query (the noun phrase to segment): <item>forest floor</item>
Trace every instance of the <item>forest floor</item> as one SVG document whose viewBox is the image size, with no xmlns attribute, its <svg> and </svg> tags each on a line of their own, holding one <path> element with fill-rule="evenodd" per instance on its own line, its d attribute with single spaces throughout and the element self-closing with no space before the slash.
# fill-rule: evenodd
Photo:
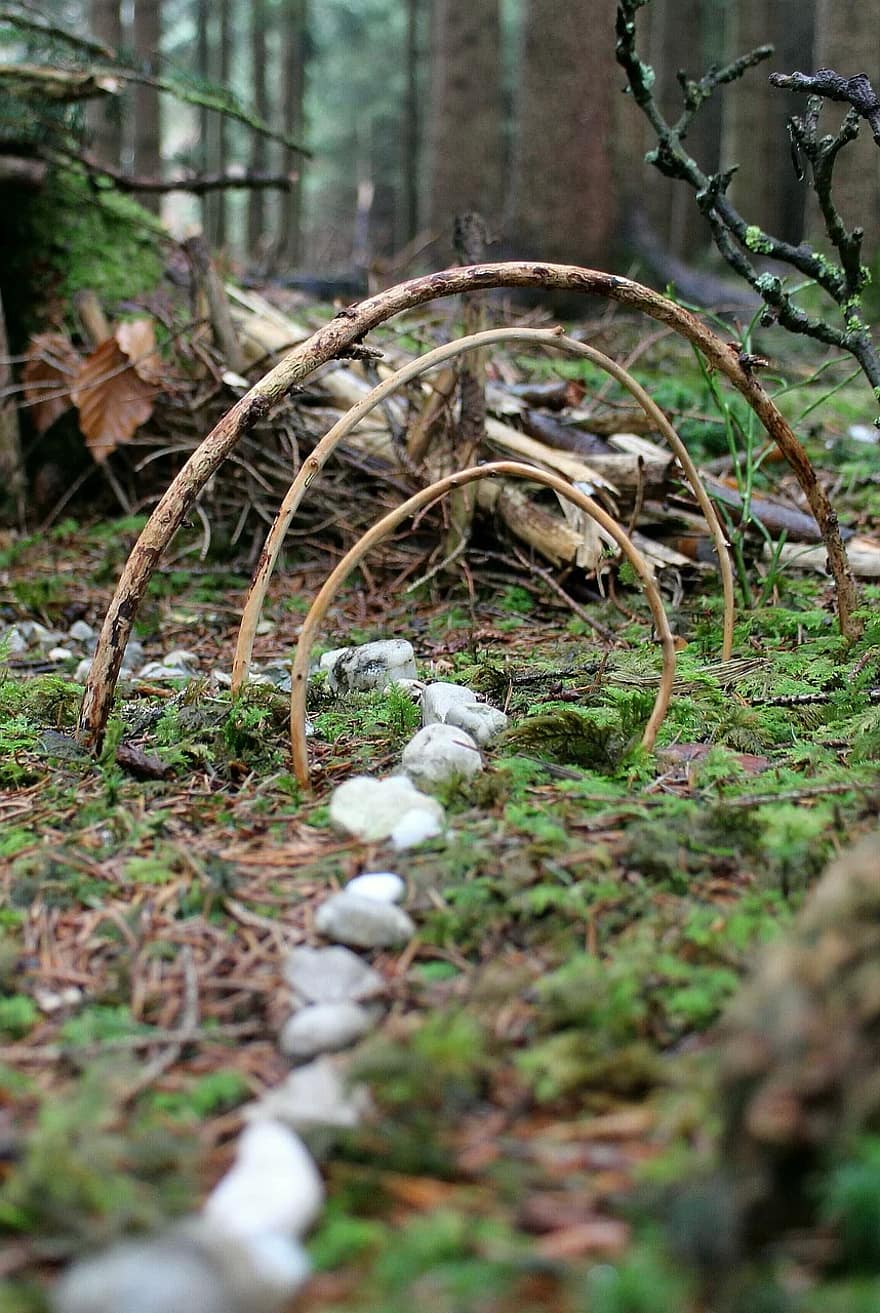
<svg viewBox="0 0 880 1313">
<path fill-rule="evenodd" d="M 396 690 L 335 702 L 318 688 L 310 697 L 315 796 L 303 798 L 288 768 L 287 696 L 258 686 L 236 701 L 210 683 L 210 671 L 229 668 L 246 577 L 227 564 L 177 569 L 156 579 L 137 627 L 148 659 L 180 647 L 195 654 L 202 678 L 182 686 L 124 685 L 100 760 L 78 754 L 72 736 L 81 691 L 71 672 L 7 651 L 0 689 L 0 1311 L 42 1310 L 51 1274 L 71 1256 L 192 1209 L 228 1166 L 243 1107 L 287 1075 L 275 1038 L 288 1013 L 280 967 L 291 945 L 314 941 L 313 912 L 325 894 L 362 870 L 396 869 L 406 880 L 417 936 L 403 952 L 375 955 L 393 1003 L 383 1026 L 354 1053 L 352 1071 L 370 1087 L 376 1115 L 326 1148 L 327 1211 L 308 1244 L 317 1271 L 298 1308 L 473 1313 L 548 1308 L 596 1313 L 670 1313 L 699 1305 L 697 1280 L 665 1254 L 655 1223 L 670 1185 L 712 1157 L 723 1112 L 713 1088 L 713 1027 L 759 948 L 782 933 L 826 860 L 877 821 L 879 585 L 863 586 L 865 635 L 850 647 L 839 638 L 826 578 L 787 570 L 760 580 L 737 621 L 733 664 L 721 664 L 718 584 L 685 589 L 670 605 L 681 644 L 676 691 L 653 757 L 633 745 L 651 705 L 659 664 L 646 603 L 627 591 L 624 615 L 610 600 L 589 602 L 590 614 L 615 632 L 610 652 L 538 577 L 475 552 L 470 575 L 389 604 L 381 569 L 362 574 L 342 595 L 322 640 L 328 648 L 391 635 L 413 642 L 422 676 L 466 683 L 509 712 L 513 730 L 487 754 L 487 771 L 447 796 L 448 832 L 403 854 L 339 838 L 327 824 L 329 789 L 352 773 L 393 771 L 418 713 Z M 0 555 L 0 613 L 6 625 L 99 623 L 138 524 L 64 522 L 40 537 L 5 536 Z M 876 532 L 880 511 L 875 449 L 842 437 L 854 410 L 828 402 L 812 444 L 835 486 L 842 520 Z M 313 555 L 273 584 L 256 659 L 290 657 L 304 609 L 330 564 Z M 791 1309 L 855 1308 L 839 1283 L 817 1290 L 802 1270 L 786 1289 Z M 120 741 L 163 762 L 164 778 L 141 779 L 115 755 Z M 571 734 L 572 707 L 582 715 L 584 732 Z"/>
</svg>

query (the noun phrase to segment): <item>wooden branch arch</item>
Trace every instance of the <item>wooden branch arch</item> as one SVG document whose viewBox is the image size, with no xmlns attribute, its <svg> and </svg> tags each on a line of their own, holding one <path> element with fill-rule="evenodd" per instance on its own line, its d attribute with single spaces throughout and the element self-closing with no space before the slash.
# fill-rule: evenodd
<svg viewBox="0 0 880 1313">
<path fill-rule="evenodd" d="M 518 478 L 545 485 L 588 515 L 612 537 L 640 578 L 649 604 L 661 645 L 663 661 L 660 681 L 653 709 L 643 734 L 642 745 L 651 751 L 668 706 L 675 676 L 676 656 L 674 638 L 650 567 L 622 528 L 594 500 L 559 476 L 521 462 L 501 461 L 470 468 L 445 477 L 421 490 L 377 521 L 346 554 L 330 574 L 316 596 L 302 626 L 292 666 L 290 726 L 292 761 L 297 781 L 306 789 L 310 782 L 305 726 L 306 714 L 306 694 L 311 650 L 317 630 L 338 590 L 349 574 L 371 548 L 379 543 L 407 518 L 452 491 L 482 479 L 501 477 Z"/>
<path fill-rule="evenodd" d="M 539 262 L 506 262 L 449 269 L 401 283 L 343 311 L 280 361 L 215 426 L 185 464 L 158 503 L 128 558 L 103 623 L 84 693 L 78 728 L 79 741 L 94 751 L 102 741 L 123 656 L 139 606 L 163 554 L 200 492 L 242 436 L 267 415 L 290 390 L 327 361 L 346 354 L 372 329 L 400 312 L 441 297 L 498 287 L 521 287 L 579 292 L 607 297 L 673 328 L 702 352 L 710 366 L 721 372 L 746 399 L 794 471 L 823 536 L 836 589 L 840 631 L 849 639 L 858 635 L 859 625 L 853 614 L 857 604 L 857 592 L 841 538 L 836 515 L 804 449 L 778 408 L 751 373 L 741 365 L 737 354 L 693 314 L 643 285 L 619 276 L 585 268 Z"/>
</svg>

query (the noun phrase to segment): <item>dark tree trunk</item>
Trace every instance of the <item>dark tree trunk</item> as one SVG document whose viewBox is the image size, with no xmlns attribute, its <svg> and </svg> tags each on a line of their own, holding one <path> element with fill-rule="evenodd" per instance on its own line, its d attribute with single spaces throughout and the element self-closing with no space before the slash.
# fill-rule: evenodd
<svg viewBox="0 0 880 1313">
<path fill-rule="evenodd" d="M 503 166 L 500 21 L 498 0 L 435 0 L 432 12 L 433 23 L 431 53 L 431 117 L 429 222 L 440 239 L 443 254 L 451 253 L 454 216 L 478 210 L 493 229 L 498 223 L 501 209 Z"/>
<path fill-rule="evenodd" d="M 159 177 L 161 173 L 161 135 L 159 94 L 153 86 L 137 85 L 134 94 L 134 174 L 140 177 Z M 142 71 L 149 74 L 156 74 L 159 70 L 161 39 L 161 0 L 137 0 L 134 9 L 133 37 L 136 56 Z M 143 206 L 158 213 L 160 208 L 159 196 L 145 194 L 141 199 Z"/>
<path fill-rule="evenodd" d="M 283 12 L 282 69 L 283 126 L 286 132 L 301 143 L 304 133 L 304 103 L 308 34 L 308 0 L 288 0 Z M 280 197 L 280 228 L 277 246 L 279 256 L 285 268 L 289 269 L 298 265 L 301 259 L 302 237 L 302 188 L 305 160 L 293 152 L 285 151 L 285 169 L 299 175 L 291 190 Z"/>
<path fill-rule="evenodd" d="M 512 234 L 517 251 L 524 256 L 569 261 L 601 268 L 609 265 L 617 215 L 612 140 L 612 98 L 618 87 L 613 51 L 615 0 L 591 0 L 587 3 L 560 3 L 556 0 L 526 0 L 523 22 L 519 135 L 512 209 Z"/>
<path fill-rule="evenodd" d="M 406 87 L 401 128 L 402 158 L 402 226 L 404 243 L 412 240 L 418 232 L 419 220 L 421 103 L 420 96 L 420 36 L 421 0 L 406 0 Z"/>
<path fill-rule="evenodd" d="M 256 113 L 263 119 L 268 119 L 267 32 L 268 13 L 266 0 L 250 0 L 251 94 Z M 266 209 L 265 194 L 260 188 L 250 192 L 248 200 L 247 244 L 250 259 L 265 260 Z M 264 172 L 268 167 L 268 144 L 265 137 L 253 133 L 250 156 L 250 167 L 257 172 Z"/>
<path fill-rule="evenodd" d="M 87 111 L 87 121 L 90 132 L 93 152 L 101 162 L 115 168 L 120 167 L 122 148 L 122 123 L 119 100 L 114 97 L 106 97 L 89 104 Z M 123 41 L 120 0 L 91 0 L 90 11 L 90 24 L 93 35 L 117 52 Z"/>
</svg>

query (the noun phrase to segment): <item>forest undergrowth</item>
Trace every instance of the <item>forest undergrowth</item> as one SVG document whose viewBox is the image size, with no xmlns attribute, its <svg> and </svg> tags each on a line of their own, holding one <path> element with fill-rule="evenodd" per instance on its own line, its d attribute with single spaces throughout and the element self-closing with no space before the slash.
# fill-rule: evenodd
<svg viewBox="0 0 880 1313">
<path fill-rule="evenodd" d="M 498 1310 L 554 1307 L 579 1313 L 673 1313 L 701 1307 L 702 1273 L 663 1231 L 677 1183 L 714 1163 L 724 1111 L 714 1087 L 716 1023 L 761 948 L 783 934 L 827 861 L 878 823 L 880 738 L 880 584 L 862 585 L 862 638 L 850 645 L 839 636 L 826 577 L 757 559 L 743 536 L 737 564 L 741 596 L 732 661 L 720 663 L 721 599 L 715 575 L 678 584 L 665 598 L 680 646 L 673 702 L 652 756 L 637 747 L 659 673 L 647 605 L 623 573 L 611 597 L 582 586 L 579 605 L 614 634 L 609 647 L 514 555 L 476 539 L 466 571 L 389 601 L 380 562 L 352 581 L 334 612 L 326 647 L 397 635 L 414 643 L 421 676 L 463 682 L 509 713 L 512 724 L 473 783 L 447 791 L 448 832 L 400 855 L 337 837 L 328 825 L 327 794 L 348 774 L 392 772 L 418 712 L 399 690 L 335 701 L 316 680 L 308 696 L 315 795 L 303 797 L 289 769 L 288 696 L 263 684 L 234 699 L 210 675 L 228 669 L 247 576 L 236 559 L 177 566 L 155 579 L 136 629 L 149 658 L 181 645 L 196 656 L 201 677 L 178 686 L 123 682 L 100 759 L 79 752 L 73 737 L 81 691 L 72 670 L 5 650 L 0 689 L 0 1311 L 43 1310 L 52 1276 L 67 1259 L 124 1234 L 155 1227 L 192 1207 L 227 1167 L 244 1106 L 287 1074 L 274 1040 L 286 1016 L 280 965 L 289 946 L 310 939 L 317 900 L 358 872 L 390 865 L 406 878 L 418 935 L 402 955 L 377 955 L 394 1003 L 385 1025 L 354 1054 L 354 1071 L 371 1089 L 376 1115 L 327 1148 L 328 1211 L 309 1244 L 317 1271 L 299 1305 L 330 1310 Z M 880 1299 L 880 1241 L 849 1258 L 880 1175 L 876 1145 L 867 1137 L 815 1183 L 822 1207 L 841 1222 L 833 1262 L 814 1248 L 752 1268 L 724 1307 L 815 1313 L 874 1308 Z M 68 519 L 39 536 L 6 535 L 0 548 L 0 615 L 5 626 L 98 624 L 141 520 L 89 525 Z M 876 534 L 880 511 L 876 448 L 846 435 L 864 416 L 858 393 L 844 388 L 802 425 L 844 522 Z M 678 357 L 650 382 L 704 460 L 728 449 L 724 417 L 710 411 L 714 382 Z M 290 658 L 305 605 L 328 568 L 312 544 L 273 583 L 256 659 Z M 779 474 L 749 465 L 750 492 L 774 487 Z M 189 985 L 195 982 L 198 1020 L 179 1037 Z"/>
</svg>

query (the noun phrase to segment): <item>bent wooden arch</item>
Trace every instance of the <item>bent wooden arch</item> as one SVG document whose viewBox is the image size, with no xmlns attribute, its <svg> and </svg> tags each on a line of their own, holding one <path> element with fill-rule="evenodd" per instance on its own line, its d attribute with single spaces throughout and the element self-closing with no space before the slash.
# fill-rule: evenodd
<svg viewBox="0 0 880 1313">
<path fill-rule="evenodd" d="M 246 681 L 251 663 L 254 640 L 270 579 L 288 529 L 308 487 L 323 468 L 335 448 L 361 420 L 393 392 L 433 368 L 464 352 L 503 342 L 519 342 L 562 350 L 589 360 L 617 380 L 631 394 L 665 438 L 680 463 L 709 526 L 718 558 L 724 597 L 722 661 L 731 657 L 735 614 L 734 581 L 723 528 L 692 459 L 677 432 L 646 390 L 620 365 L 594 347 L 567 337 L 560 328 L 550 330 L 503 328 L 481 332 L 443 345 L 408 363 L 377 385 L 326 433 L 300 467 L 269 530 L 248 593 L 241 620 L 232 671 L 232 690 L 235 694 Z"/>
<path fill-rule="evenodd" d="M 845 637 L 854 638 L 861 629 L 853 613 L 859 600 L 834 511 L 799 440 L 778 408 L 730 347 L 689 311 L 631 279 L 581 267 L 528 261 L 516 261 L 452 268 L 403 282 L 343 311 L 286 356 L 225 414 L 180 470 L 153 511 L 125 565 L 104 620 L 85 687 L 76 736 L 91 751 L 100 747 L 126 647 L 138 609 L 163 553 L 202 490 L 244 433 L 267 416 L 288 392 L 326 362 L 350 352 L 369 331 L 399 313 L 438 298 L 496 287 L 520 287 L 577 292 L 606 297 L 671 327 L 701 351 L 710 366 L 726 376 L 748 402 L 796 474 L 822 534 L 836 588 L 840 628 Z"/>
<path fill-rule="evenodd" d="M 454 490 L 485 478 L 510 477 L 543 484 L 590 516 L 613 538 L 641 579 L 661 643 L 663 663 L 657 696 L 642 738 L 642 745 L 650 751 L 667 710 L 675 677 L 676 659 L 674 640 L 659 593 L 647 563 L 624 531 L 593 499 L 558 476 L 520 462 L 502 461 L 475 467 L 450 475 L 421 490 L 382 518 L 354 545 L 333 570 L 316 596 L 306 617 L 299 637 L 292 667 L 290 714 L 290 732 L 293 769 L 298 783 L 306 789 L 310 783 L 306 734 L 306 693 L 311 649 L 318 629 L 341 584 L 371 548 L 388 536 L 401 522 L 427 505 Z"/>
</svg>

